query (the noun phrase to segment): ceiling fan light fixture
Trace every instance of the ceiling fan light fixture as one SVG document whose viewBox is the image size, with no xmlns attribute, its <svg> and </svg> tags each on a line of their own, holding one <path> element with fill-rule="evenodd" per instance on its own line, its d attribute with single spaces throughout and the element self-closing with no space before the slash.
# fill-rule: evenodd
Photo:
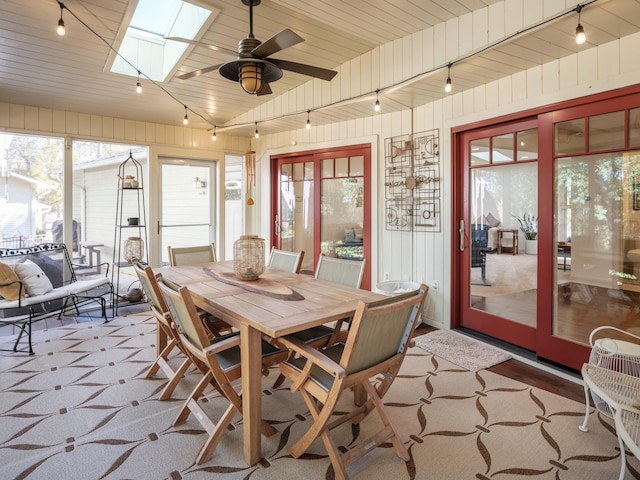
<svg viewBox="0 0 640 480">
<path fill-rule="evenodd" d="M 247 93 L 254 94 L 258 94 L 265 85 L 280 79 L 283 74 L 281 69 L 275 65 L 262 59 L 246 58 L 240 58 L 221 65 L 219 71 L 222 76 L 230 80 L 240 83 L 242 87 Z"/>
<path fill-rule="evenodd" d="M 242 63 L 240 71 L 240 82 L 243 90 L 250 94 L 255 94 L 259 93 L 263 85 L 262 74 L 263 68 L 261 64 L 251 62 L 253 63 Z"/>
</svg>

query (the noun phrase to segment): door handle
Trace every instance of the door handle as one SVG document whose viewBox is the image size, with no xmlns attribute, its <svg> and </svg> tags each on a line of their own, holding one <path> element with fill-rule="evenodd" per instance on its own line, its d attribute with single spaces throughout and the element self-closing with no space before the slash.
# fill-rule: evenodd
<svg viewBox="0 0 640 480">
<path fill-rule="evenodd" d="M 465 227 L 464 220 L 460 220 L 459 235 L 459 249 L 460 251 L 464 251 L 464 239 Z"/>
</svg>

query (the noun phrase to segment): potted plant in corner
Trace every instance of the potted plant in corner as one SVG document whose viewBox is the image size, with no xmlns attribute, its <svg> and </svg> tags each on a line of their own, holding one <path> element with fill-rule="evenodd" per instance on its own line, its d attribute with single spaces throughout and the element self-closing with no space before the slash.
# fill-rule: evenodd
<svg viewBox="0 0 640 480">
<path fill-rule="evenodd" d="M 534 255 L 537 254 L 537 244 L 538 222 L 537 217 L 531 214 L 524 214 L 521 216 L 511 215 L 517 219 L 520 225 L 520 229 L 523 233 L 525 238 L 525 253 Z"/>
</svg>

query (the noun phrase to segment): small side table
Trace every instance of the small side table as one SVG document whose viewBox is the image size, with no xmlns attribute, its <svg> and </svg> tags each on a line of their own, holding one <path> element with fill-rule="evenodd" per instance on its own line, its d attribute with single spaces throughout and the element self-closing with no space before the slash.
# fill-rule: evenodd
<svg viewBox="0 0 640 480">
<path fill-rule="evenodd" d="M 99 242 L 91 241 L 85 241 L 79 243 L 81 247 L 85 248 L 87 251 L 88 262 L 90 267 L 94 266 L 93 258 L 94 260 L 94 253 L 95 255 L 96 262 L 95 264 L 97 268 L 97 272 L 100 273 L 101 267 L 101 252 L 98 248 L 104 246 L 104 244 Z"/>
<path fill-rule="evenodd" d="M 518 229 L 499 229 L 497 236 L 497 253 L 501 255 L 503 248 L 510 248 L 512 255 L 518 254 Z M 502 243 L 504 233 L 512 233 L 512 246 L 503 246 Z"/>
</svg>

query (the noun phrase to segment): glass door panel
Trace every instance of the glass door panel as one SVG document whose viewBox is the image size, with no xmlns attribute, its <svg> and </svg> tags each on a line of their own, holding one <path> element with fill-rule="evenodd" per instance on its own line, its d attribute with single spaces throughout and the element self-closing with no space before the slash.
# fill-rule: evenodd
<svg viewBox="0 0 640 480">
<path fill-rule="evenodd" d="M 537 267 L 537 246 L 529 248 L 516 217 L 531 220 L 537 216 L 537 163 L 524 163 L 472 169 L 470 185 L 470 209 L 469 216 L 471 220 L 470 237 L 471 250 L 468 267 L 470 283 L 468 303 L 471 308 L 532 327 L 536 327 Z"/>
<path fill-rule="evenodd" d="M 357 145 L 337 149 L 301 153 L 295 156 L 273 157 L 273 190 L 275 194 L 272 200 L 273 226 L 272 245 L 284 250 L 305 252 L 301 272 L 313 274 L 320 254 L 349 259 L 365 259 L 370 261 L 370 234 L 371 216 L 370 196 L 371 154 L 369 145 Z M 363 281 L 363 288 L 370 288 L 371 272 L 367 267 Z"/>
<path fill-rule="evenodd" d="M 364 180 L 362 172 L 363 156 L 354 156 L 323 160 L 321 191 L 320 248 L 322 254 L 334 257 L 357 260 L 362 260 L 364 256 L 364 241 L 363 234 L 364 212 Z"/>
<path fill-rule="evenodd" d="M 557 287 L 555 293 L 552 335 L 562 339 L 587 345 L 590 332 L 599 325 L 610 325 L 623 329 L 640 325 L 640 254 L 640 186 L 640 151 L 590 155 L 555 159 L 555 208 L 554 241 L 557 248 L 555 276 Z"/>
<path fill-rule="evenodd" d="M 181 163 L 171 163 L 167 161 L 162 163 L 161 176 L 161 189 L 160 193 L 161 203 L 159 225 L 162 265 L 168 264 L 167 246 L 182 247 L 201 245 L 213 242 L 215 238 L 213 226 L 212 185 L 213 175 L 211 166 L 205 163 L 188 165 Z"/>
<path fill-rule="evenodd" d="M 294 163 L 281 163 L 279 175 L 279 213 L 276 222 L 276 247 L 288 251 L 305 251 L 301 271 L 308 272 L 314 272 L 314 260 L 313 256 L 314 246 L 313 234 L 314 230 L 314 162 L 299 161 Z"/>
</svg>

